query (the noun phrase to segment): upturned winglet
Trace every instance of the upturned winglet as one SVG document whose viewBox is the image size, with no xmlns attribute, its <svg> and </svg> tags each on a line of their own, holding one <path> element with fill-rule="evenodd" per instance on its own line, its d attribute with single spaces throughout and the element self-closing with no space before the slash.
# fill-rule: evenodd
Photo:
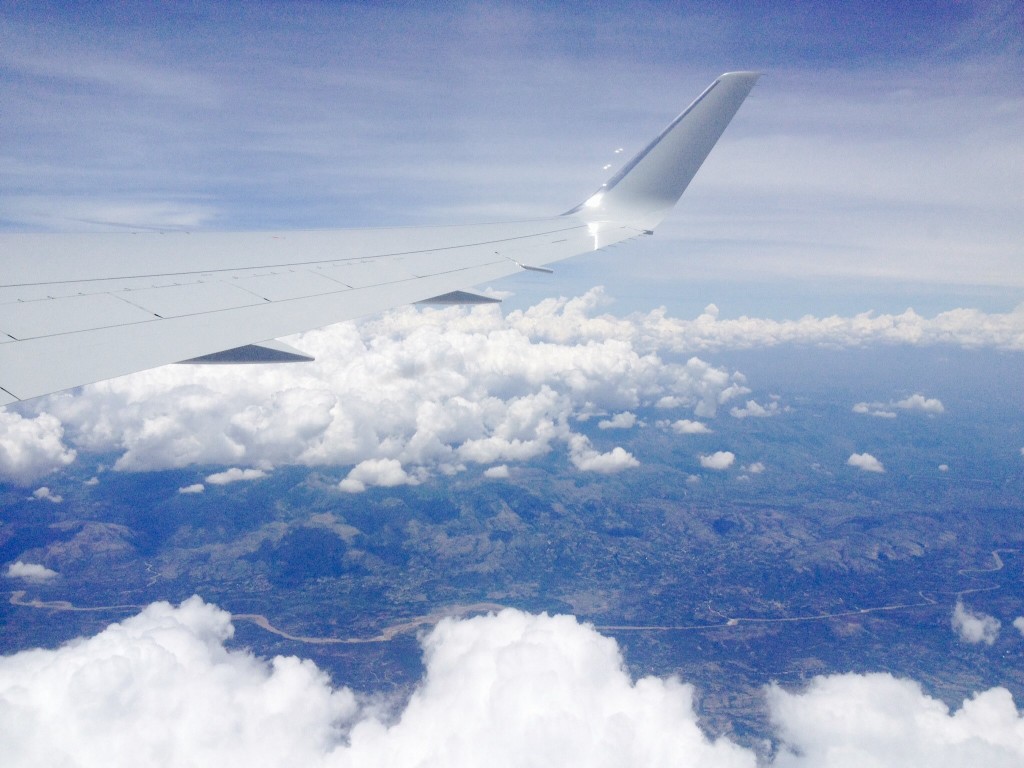
<svg viewBox="0 0 1024 768">
<path fill-rule="evenodd" d="M 732 72 L 721 75 L 650 143 L 588 199 L 565 214 L 575 216 L 589 222 L 610 221 L 631 224 L 648 231 L 660 223 L 685 190 L 760 76 L 758 72 Z"/>
</svg>

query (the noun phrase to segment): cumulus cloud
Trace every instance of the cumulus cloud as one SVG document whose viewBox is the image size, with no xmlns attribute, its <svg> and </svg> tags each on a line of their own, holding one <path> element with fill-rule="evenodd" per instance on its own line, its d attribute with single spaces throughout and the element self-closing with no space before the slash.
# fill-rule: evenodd
<svg viewBox="0 0 1024 768">
<path fill-rule="evenodd" d="M 636 425 L 637 421 L 636 415 L 629 411 L 625 411 L 614 415 L 611 419 L 599 420 L 598 427 L 603 430 L 612 429 L 629 429 Z"/>
<path fill-rule="evenodd" d="M 748 400 L 743 408 L 734 407 L 729 410 L 732 417 L 741 419 L 750 417 L 759 418 L 771 417 L 777 415 L 780 411 L 780 407 L 777 401 L 770 402 L 767 406 L 762 406 L 754 400 Z"/>
<path fill-rule="evenodd" d="M 346 687 L 337 687 L 310 661 L 280 656 L 266 661 L 225 645 L 234 633 L 229 614 L 194 597 L 176 608 L 160 602 L 98 634 L 52 650 L 36 649 L 0 658 L 0 733 L 8 768 L 42 765 L 117 766 L 159 759 L 162 765 L 370 766 L 587 765 L 699 765 L 708 768 L 756 768 L 756 755 L 723 737 L 712 741 L 702 730 L 693 705 L 694 688 L 675 677 L 631 679 L 616 642 L 570 616 L 532 615 L 512 609 L 470 619 L 445 619 L 421 639 L 425 674 L 409 698 L 389 708 Z M 805 690 L 789 691 L 772 684 L 764 694 L 780 747 L 772 764 L 781 767 L 860 765 L 1010 766 L 1024 760 L 1024 722 L 1007 690 L 998 687 L 978 693 L 954 711 L 923 693 L 918 683 L 884 674 L 817 676 Z"/>
<path fill-rule="evenodd" d="M 685 419 L 674 421 L 671 425 L 672 430 L 679 434 L 709 434 L 713 432 L 707 425 L 702 422 Z"/>
<path fill-rule="evenodd" d="M 491 479 L 506 479 L 510 477 L 510 471 L 508 466 L 503 464 L 498 466 L 490 467 L 483 472 L 484 476 Z"/>
<path fill-rule="evenodd" d="M 6 574 L 7 578 L 13 578 L 39 582 L 49 580 L 58 576 L 58 573 L 40 564 L 28 563 L 19 560 L 14 563 L 9 565 Z"/>
<path fill-rule="evenodd" d="M 907 398 L 900 400 L 895 403 L 896 407 L 906 410 L 912 410 L 919 411 L 930 414 L 939 414 L 944 413 L 945 409 L 941 401 L 936 398 L 928 398 L 921 394 L 913 394 Z"/>
<path fill-rule="evenodd" d="M 726 451 L 718 451 L 708 455 L 701 455 L 699 458 L 700 464 L 703 468 L 715 470 L 723 470 L 729 468 L 735 462 L 735 456 L 732 452 Z"/>
<path fill-rule="evenodd" d="M 880 473 L 884 473 L 885 469 L 881 462 L 871 454 L 865 452 L 859 454 L 855 453 L 850 456 L 847 461 L 847 465 L 855 467 L 867 472 Z"/>
<path fill-rule="evenodd" d="M 164 765 L 449 766 L 556 764 L 585 765 L 605 764 L 666 766 L 692 762 L 710 767 L 754 768 L 755 756 L 725 739 L 710 741 L 701 730 L 693 706 L 693 689 L 673 678 L 630 679 L 616 643 L 568 616 L 533 616 L 513 610 L 463 621 L 445 620 L 423 639 L 424 678 L 405 705 L 383 717 L 378 705 L 365 705 L 349 688 L 332 688 L 329 678 L 310 662 L 284 656 L 265 662 L 223 645 L 232 634 L 229 614 L 194 597 L 176 608 L 161 602 L 93 637 L 52 650 L 27 651 L 0 659 L 0 733 L 8 768 L 71 763 L 85 767 L 135 764 L 157 756 Z"/>
<path fill-rule="evenodd" d="M 951 619 L 952 626 L 962 641 L 972 644 L 983 643 L 990 646 L 997 640 L 1002 623 L 996 618 L 986 614 L 973 612 L 965 607 L 962 602 L 958 600 L 955 606 Z"/>
<path fill-rule="evenodd" d="M 268 665 L 243 652 L 226 650 L 223 644 L 233 633 L 228 614 L 193 598 L 176 608 L 161 602 L 89 639 L 53 650 L 28 651 L 0 659 L 0 696 L 5 714 L 0 730 L 7 766 L 67 765 L 92 766 L 158 762 L 168 765 L 319 765 L 326 746 L 336 740 L 335 724 L 356 712 L 354 697 L 349 690 L 331 691 L 326 676 L 310 662 L 280 656 Z"/>
<path fill-rule="evenodd" d="M 861 402 L 854 405 L 852 409 L 854 413 L 869 415 L 882 418 L 890 418 L 895 419 L 897 415 L 896 411 L 889 410 L 887 405 L 882 403 L 873 403 Z"/>
<path fill-rule="evenodd" d="M 929 765 L 955 767 L 1020 765 L 1024 759 L 1024 722 L 1008 690 L 996 687 L 975 695 L 953 713 L 943 702 L 926 695 L 917 682 L 898 679 L 888 674 L 847 674 L 815 678 L 804 692 L 788 692 L 773 684 L 768 690 L 768 707 L 783 744 L 773 764 L 779 768 L 838 768 L 842 766 L 876 766 L 880 768 Z"/>
<path fill-rule="evenodd" d="M 63 441 L 64 431 L 60 419 L 44 411 L 33 418 L 27 418 L 13 412 L 0 408 L 0 480 L 6 480 L 21 485 L 28 485 L 43 476 L 73 462 L 76 457 L 76 451 L 65 446 Z"/>
<path fill-rule="evenodd" d="M 211 485 L 224 485 L 242 481 L 251 481 L 261 479 L 268 475 L 264 470 L 251 468 L 247 469 L 233 467 L 224 471 L 208 475 L 204 480 Z"/>
<path fill-rule="evenodd" d="M 1024 617 L 1017 617 L 1013 622 L 1013 626 L 1024 636 Z"/>
<path fill-rule="evenodd" d="M 691 356 L 672 363 L 640 335 L 618 333 L 620 324 L 633 327 L 642 320 L 593 317 L 603 298 L 598 290 L 576 299 L 546 302 L 504 317 L 496 307 L 402 308 L 359 323 L 343 323 L 289 340 L 318 358 L 314 363 L 287 366 L 169 366 L 85 387 L 80 393 L 46 399 L 78 450 L 119 453 L 114 469 L 138 471 L 201 464 L 256 466 L 285 464 L 355 466 L 366 460 L 389 459 L 399 462 L 410 476 L 461 471 L 469 465 L 528 461 L 559 449 L 570 452 L 573 419 L 594 412 L 614 413 L 608 426 L 626 427 L 638 408 L 671 401 L 673 408 L 685 408 L 702 417 L 713 417 L 723 405 L 747 392 L 743 376 Z M 585 324 L 585 332 L 565 341 L 553 338 L 555 326 L 574 327 Z M 619 453 L 599 463 L 609 466 L 625 458 Z M 596 466 L 588 455 L 582 464 Z"/>
<path fill-rule="evenodd" d="M 43 486 L 33 491 L 32 498 L 34 500 L 44 500 L 59 504 L 63 501 L 63 497 L 61 495 L 53 493 L 49 487 Z"/>
<path fill-rule="evenodd" d="M 197 483 L 179 488 L 178 493 L 187 495 L 190 494 L 197 494 L 205 492 L 205 485 L 201 483 Z"/>
<path fill-rule="evenodd" d="M 368 459 L 355 466 L 339 484 L 341 490 L 351 493 L 361 493 L 371 486 L 392 487 L 409 484 L 414 485 L 418 483 L 418 479 L 408 474 L 403 468 L 400 462 L 395 459 Z"/>
<path fill-rule="evenodd" d="M 582 435 L 574 435 L 570 440 L 570 460 L 579 471 L 589 471 L 604 474 L 610 474 L 639 466 L 640 462 L 631 454 L 620 447 L 615 447 L 611 452 L 601 453 L 593 448 L 589 439 Z"/>
<path fill-rule="evenodd" d="M 201 464 L 271 466 L 283 464 L 353 466 L 369 459 L 394 459 L 413 475 L 460 472 L 468 465 L 527 461 L 570 446 L 573 419 L 599 412 L 618 414 L 607 422 L 621 425 L 641 407 L 690 410 L 680 422 L 709 418 L 750 392 L 741 373 L 713 365 L 694 355 L 707 350 L 740 349 L 795 343 L 859 346 L 874 343 L 983 345 L 1024 349 L 1024 308 L 998 317 L 961 309 L 929 320 L 913 314 L 771 321 L 753 318 L 721 319 L 712 306 L 693 321 L 669 317 L 664 309 L 621 317 L 601 313 L 607 301 L 601 288 L 578 297 L 546 300 L 504 316 L 495 307 L 401 308 L 367 321 L 337 324 L 289 340 L 317 357 L 314 363 L 286 366 L 169 366 L 85 387 L 79 392 L 50 397 L 32 406 L 47 411 L 31 418 L 4 412 L 0 423 L 0 473 L 21 483 L 74 460 L 75 450 L 118 454 L 116 470 L 148 470 Z M 773 414 L 785 409 L 750 401 L 734 410 L 737 417 Z M 907 399 L 907 407 L 935 408 L 924 395 Z"/>
<path fill-rule="evenodd" d="M 744 471 L 748 472 L 752 474 L 760 474 L 764 472 L 766 468 L 762 462 L 755 462 L 744 467 Z"/>
<path fill-rule="evenodd" d="M 536 335 L 564 343 L 602 338 L 628 339 L 645 347 L 688 353 L 761 348 L 793 343 L 839 347 L 860 347 L 873 344 L 900 344 L 923 346 L 949 344 L 966 348 L 989 347 L 1024 350 L 1024 304 L 1007 313 L 987 313 L 973 309 L 955 309 L 928 319 L 909 309 L 899 314 L 862 313 L 849 317 L 832 316 L 824 317 L 805 316 L 795 320 L 776 320 L 748 317 L 722 319 L 713 304 L 695 319 L 672 318 L 664 308 L 623 318 L 595 314 L 604 301 L 603 291 L 595 289 L 576 299 L 553 299 L 516 315 Z"/>
<path fill-rule="evenodd" d="M 921 412 L 931 415 L 941 414 L 945 412 L 944 406 L 938 398 L 929 398 L 921 394 L 914 394 L 901 400 L 886 403 L 878 402 L 861 402 L 854 405 L 852 410 L 856 413 L 885 418 L 896 418 L 898 413 L 893 409 L 898 409 Z"/>
</svg>

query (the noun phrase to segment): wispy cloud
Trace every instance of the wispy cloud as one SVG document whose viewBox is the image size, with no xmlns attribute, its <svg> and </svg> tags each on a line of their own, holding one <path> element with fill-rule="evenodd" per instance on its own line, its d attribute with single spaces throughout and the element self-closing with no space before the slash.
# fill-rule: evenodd
<svg viewBox="0 0 1024 768">
<path fill-rule="evenodd" d="M 1021 69 L 1020 23 L 1000 3 L 902 14 L 866 29 L 856 7 L 829 10 L 829 24 L 815 27 L 819 13 L 782 6 L 755 13 L 740 5 L 705 10 L 655 6 L 644 15 L 608 7 L 595 14 L 567 14 L 547 6 L 468 6 L 396 9 L 348 4 L 301 11 L 268 6 L 243 11 L 228 5 L 126 19 L 107 9 L 42 18 L 29 9 L 7 15 L 0 27 L 3 99 L 0 168 L 8 185 L 0 199 L 4 227 L 78 228 L 85 222 L 219 227 L 351 226 L 525 216 L 561 211 L 588 194 L 609 175 L 602 167 L 640 148 L 715 75 L 707 61 L 753 61 L 768 72 L 686 197 L 686 211 L 660 229 L 647 264 L 607 262 L 619 279 L 656 288 L 685 278 L 774 276 L 780 280 L 838 276 L 951 284 L 1024 285 L 1020 256 L 1022 189 L 1019 137 L 1024 130 L 1020 84 L 1003 74 Z"/>
</svg>

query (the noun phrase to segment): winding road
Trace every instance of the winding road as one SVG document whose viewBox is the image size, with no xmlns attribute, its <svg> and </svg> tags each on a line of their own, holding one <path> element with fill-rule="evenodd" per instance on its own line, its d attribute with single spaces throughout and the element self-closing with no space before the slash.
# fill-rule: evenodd
<svg viewBox="0 0 1024 768">
<path fill-rule="evenodd" d="M 385 627 L 379 634 L 371 637 L 316 637 L 295 635 L 277 627 L 264 615 L 247 613 L 231 614 L 232 621 L 243 621 L 251 623 L 270 633 L 292 641 L 310 644 L 360 644 L 389 642 L 397 636 L 411 633 L 425 626 L 434 626 L 443 619 L 493 611 L 499 611 L 507 607 L 497 603 L 479 602 L 447 607 Z M 595 629 L 604 631 L 657 632 L 700 631 L 737 627 L 742 624 L 767 624 L 809 622 L 934 606 L 941 604 L 939 600 L 919 592 L 921 602 L 900 603 L 805 616 L 783 617 L 727 617 L 721 622 L 687 625 L 644 625 L 594 624 Z M 11 593 L 10 603 L 16 606 L 57 611 L 90 612 L 126 612 L 140 610 L 146 606 L 135 604 L 81 607 L 64 600 L 43 601 L 36 598 L 26 599 L 27 590 L 18 590 Z M 1000 572 L 1006 565 L 1000 553 L 1016 553 L 1020 550 L 1003 548 L 992 551 L 993 568 L 959 569 L 957 575 L 982 574 Z M 999 589 L 999 584 L 962 590 L 954 593 L 957 599 L 966 594 Z"/>
</svg>

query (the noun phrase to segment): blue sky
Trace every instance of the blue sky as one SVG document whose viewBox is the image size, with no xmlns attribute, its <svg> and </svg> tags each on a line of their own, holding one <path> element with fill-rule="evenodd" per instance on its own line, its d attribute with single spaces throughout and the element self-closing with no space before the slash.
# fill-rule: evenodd
<svg viewBox="0 0 1024 768">
<path fill-rule="evenodd" d="M 725 315 L 756 314 L 774 316 L 914 309 L 931 313 L 963 305 L 1004 312 L 1019 303 L 1024 280 L 1024 75 L 1024 20 L 1018 3 L 899 3 L 895 4 L 743 3 L 587 4 L 451 4 L 442 9 L 413 3 L 385 9 L 359 4 L 174 4 L 126 8 L 101 4 L 5 4 L 0 11 L 0 227 L 7 230 L 139 227 L 229 229 L 370 226 L 495 220 L 561 212 L 585 197 L 611 173 L 602 169 L 635 152 L 721 71 L 744 68 L 767 73 L 674 214 L 654 239 L 566 265 L 555 280 L 529 276 L 497 286 L 515 292 L 521 307 L 553 293 L 572 295 L 605 283 L 624 310 L 664 304 L 687 315 L 714 301 Z"/>
</svg>

